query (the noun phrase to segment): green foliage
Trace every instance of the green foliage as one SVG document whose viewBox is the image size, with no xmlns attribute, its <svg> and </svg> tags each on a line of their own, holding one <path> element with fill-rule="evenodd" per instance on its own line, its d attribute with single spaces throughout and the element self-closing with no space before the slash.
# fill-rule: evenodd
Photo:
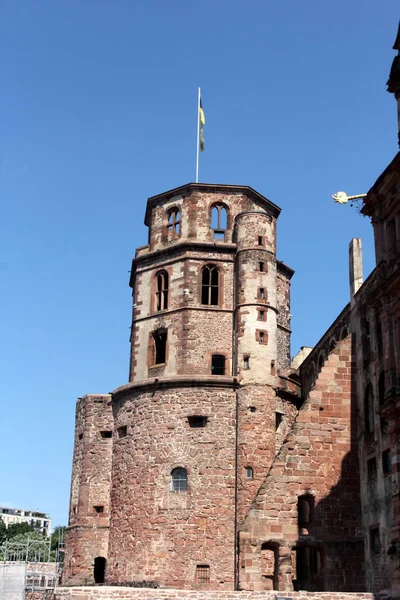
<svg viewBox="0 0 400 600">
<path fill-rule="evenodd" d="M 63 547 L 64 540 L 66 527 L 64 526 L 56 526 L 53 533 L 52 532 L 51 541 L 51 550 L 54 551 L 60 546 Z"/>
<path fill-rule="evenodd" d="M 18 535 L 24 534 L 26 533 L 35 532 L 35 530 L 33 526 L 27 522 L 21 522 L 23 523 L 18 523 L 10 524 L 7 529 L 6 538 L 9 539 L 13 538 Z"/>
<path fill-rule="evenodd" d="M 0 560 L 23 560 L 42 561 L 46 562 L 49 558 L 49 549 L 48 538 L 44 537 L 41 533 L 30 530 L 29 532 L 22 533 L 15 535 L 2 544 L 0 551 Z M 50 560 L 55 560 L 55 553 L 51 553 Z"/>
<path fill-rule="evenodd" d="M 3 520 L 0 517 L 0 545 L 6 540 L 7 534 L 7 529 L 5 524 Z"/>
</svg>

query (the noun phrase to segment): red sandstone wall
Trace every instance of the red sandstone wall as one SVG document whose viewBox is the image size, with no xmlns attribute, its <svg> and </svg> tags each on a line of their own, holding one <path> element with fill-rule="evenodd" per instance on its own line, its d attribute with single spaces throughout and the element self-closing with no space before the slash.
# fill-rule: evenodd
<svg viewBox="0 0 400 600">
<path fill-rule="evenodd" d="M 278 590 L 292 590 L 292 580 L 297 578 L 294 551 L 301 543 L 320 548 L 321 567 L 312 582 L 298 582 L 301 588 L 350 591 L 363 589 L 363 547 L 360 526 L 359 481 L 355 426 L 354 386 L 351 337 L 338 344 L 325 363 L 313 389 L 299 413 L 293 428 L 276 458 L 264 484 L 261 488 L 243 527 L 240 532 L 240 560 L 239 575 L 241 588 L 254 590 L 271 589 L 272 581 L 270 574 L 263 572 L 262 555 L 263 544 L 270 543 L 275 549 L 277 562 L 276 583 Z M 308 530 L 299 530 L 297 508 L 298 496 L 308 493 L 314 497 L 315 506 Z"/>
<path fill-rule="evenodd" d="M 210 587 L 233 589 L 234 567 L 235 476 L 235 394 L 233 387 L 225 389 L 216 385 L 212 387 L 179 387 L 121 394 L 114 401 L 115 427 L 127 426 L 127 436 L 114 442 L 112 493 L 112 507 L 107 582 L 154 580 L 165 586 L 194 588 L 196 564 L 210 564 Z M 171 488 L 171 469 L 184 466 L 188 472 L 188 492 L 174 492 Z M 190 428 L 187 418 L 190 414 L 208 416 L 206 428 Z"/>
<path fill-rule="evenodd" d="M 111 395 L 87 395 L 77 401 L 74 451 L 69 523 L 66 533 L 63 578 L 64 583 L 72 584 L 93 583 L 93 570 L 94 558 L 98 556 L 107 557 L 109 514 L 109 503 L 112 455 L 112 438 L 102 438 L 100 431 L 113 431 L 113 417 L 110 403 Z M 103 505 L 103 513 L 97 513 L 93 507 Z"/>
</svg>

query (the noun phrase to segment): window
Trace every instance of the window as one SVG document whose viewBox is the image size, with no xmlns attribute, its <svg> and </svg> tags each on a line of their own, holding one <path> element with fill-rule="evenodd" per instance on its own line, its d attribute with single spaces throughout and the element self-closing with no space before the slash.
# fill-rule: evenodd
<svg viewBox="0 0 400 600">
<path fill-rule="evenodd" d="M 379 405 L 382 406 L 385 400 L 385 377 L 384 372 L 381 372 L 378 382 L 378 387 Z"/>
<path fill-rule="evenodd" d="M 258 291 L 258 298 L 261 299 L 265 299 L 266 297 L 265 292 L 265 288 L 259 288 Z"/>
<path fill-rule="evenodd" d="M 249 412 L 254 413 L 256 412 L 256 407 L 252 406 L 249 407 Z"/>
<path fill-rule="evenodd" d="M 367 461 L 367 478 L 368 482 L 375 480 L 377 476 L 377 469 L 376 458 L 374 457 Z"/>
<path fill-rule="evenodd" d="M 259 262 L 258 265 L 258 270 L 261 272 L 266 272 L 264 271 L 265 265 L 265 263 L 263 262 Z"/>
<path fill-rule="evenodd" d="M 275 430 L 279 430 L 278 429 L 281 424 L 283 420 L 283 414 L 279 412 L 276 412 L 275 415 Z"/>
<path fill-rule="evenodd" d="M 80 433 L 78 437 L 79 440 L 82 440 L 83 438 L 83 433 Z"/>
<path fill-rule="evenodd" d="M 267 345 L 268 341 L 268 336 L 267 331 L 257 329 L 255 333 L 255 337 L 257 342 L 258 342 L 261 344 Z"/>
<path fill-rule="evenodd" d="M 264 244 L 264 240 L 263 236 L 258 236 L 258 245 L 263 246 Z"/>
<path fill-rule="evenodd" d="M 382 464 L 383 474 L 386 475 L 391 473 L 391 458 L 390 449 L 386 449 L 382 454 Z"/>
<path fill-rule="evenodd" d="M 259 333 L 259 341 L 262 345 L 264 342 L 264 333 L 265 332 L 261 331 Z"/>
<path fill-rule="evenodd" d="M 243 357 L 243 368 L 246 369 L 250 369 L 250 357 L 246 355 L 246 356 Z"/>
<path fill-rule="evenodd" d="M 225 234 L 227 227 L 227 211 L 225 207 L 221 204 L 217 204 L 212 207 L 211 214 L 211 228 L 213 231 L 215 241 L 216 240 L 225 240 Z"/>
<path fill-rule="evenodd" d="M 225 375 L 226 366 L 226 358 L 224 355 L 220 355 L 216 354 L 217 355 L 212 355 L 212 359 L 211 372 L 212 375 Z"/>
<path fill-rule="evenodd" d="M 375 527 L 370 530 L 370 545 L 371 553 L 375 554 L 379 553 L 381 548 L 380 543 L 380 532 L 379 527 Z"/>
<path fill-rule="evenodd" d="M 193 415 L 188 417 L 188 422 L 190 427 L 193 428 L 203 428 L 206 426 L 207 422 L 207 416 Z"/>
<path fill-rule="evenodd" d="M 298 497 L 298 502 L 297 506 L 298 510 L 298 525 L 299 529 L 308 529 L 312 520 L 312 514 L 314 507 L 314 498 L 310 494 L 306 494 Z"/>
<path fill-rule="evenodd" d="M 278 590 L 278 563 L 279 547 L 276 543 L 267 542 L 262 544 L 261 549 L 261 574 L 263 579 L 271 581 L 268 587 L 269 590 Z"/>
<path fill-rule="evenodd" d="M 187 472 L 185 468 L 179 467 L 174 469 L 173 469 L 171 473 L 172 491 L 177 492 L 187 492 Z"/>
<path fill-rule="evenodd" d="M 321 553 L 319 549 L 315 547 L 305 546 L 300 546 L 295 549 L 296 553 L 296 581 L 293 582 L 295 590 L 304 589 L 304 587 L 307 583 L 311 583 L 320 575 L 322 566 Z"/>
<path fill-rule="evenodd" d="M 374 428 L 374 423 L 373 400 L 373 392 L 371 384 L 368 384 L 365 391 L 364 402 L 364 417 L 366 437 L 370 438 L 373 436 Z"/>
<path fill-rule="evenodd" d="M 127 435 L 127 426 L 122 426 L 117 429 L 118 437 L 121 438 L 126 437 Z"/>
<path fill-rule="evenodd" d="M 96 513 L 103 513 L 104 511 L 104 506 L 100 505 L 98 505 L 93 507 Z"/>
<path fill-rule="evenodd" d="M 210 569 L 209 565 L 205 565 L 204 564 L 200 565 L 196 565 L 196 583 L 201 584 L 206 584 L 210 583 Z"/>
<path fill-rule="evenodd" d="M 383 344 L 382 331 L 382 327 L 381 322 L 377 314 L 376 316 L 375 330 L 376 336 L 376 342 L 377 346 L 378 356 L 381 357 L 383 353 Z"/>
<path fill-rule="evenodd" d="M 251 467 L 247 467 L 245 468 L 246 478 L 249 479 L 253 479 L 253 468 Z"/>
<path fill-rule="evenodd" d="M 175 207 L 169 210 L 168 219 L 167 230 L 170 235 L 171 233 L 173 237 L 179 237 L 181 233 L 181 221 L 179 208 Z"/>
<path fill-rule="evenodd" d="M 167 333 L 167 330 L 164 329 L 160 329 L 150 334 L 149 349 L 149 366 L 155 366 L 167 363 L 166 362 Z"/>
<path fill-rule="evenodd" d="M 100 431 L 101 438 L 106 439 L 112 438 L 112 431 L 106 430 L 104 431 Z"/>
<path fill-rule="evenodd" d="M 156 311 L 160 311 L 168 309 L 168 289 L 169 283 L 168 279 L 169 279 L 167 271 L 163 270 L 158 272 L 156 276 Z"/>
<path fill-rule="evenodd" d="M 257 309 L 258 313 L 257 320 L 262 321 L 266 321 L 266 317 L 267 313 L 265 309 Z"/>
<path fill-rule="evenodd" d="M 272 376 L 276 376 L 276 364 L 275 360 L 271 360 L 271 374 Z"/>
<path fill-rule="evenodd" d="M 219 269 L 214 265 L 206 265 L 202 270 L 202 282 L 201 303 L 204 305 L 218 305 L 219 299 Z"/>
</svg>

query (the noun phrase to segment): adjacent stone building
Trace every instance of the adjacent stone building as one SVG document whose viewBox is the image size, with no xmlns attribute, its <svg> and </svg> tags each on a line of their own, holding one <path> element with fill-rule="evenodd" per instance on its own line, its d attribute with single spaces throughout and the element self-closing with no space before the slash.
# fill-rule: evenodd
<svg viewBox="0 0 400 600">
<path fill-rule="evenodd" d="M 188 589 L 259 590 L 391 591 L 400 597 L 400 518 L 398 458 L 400 324 L 399 283 L 400 207 L 399 154 L 365 197 L 362 212 L 373 219 L 378 266 L 364 284 L 361 277 L 360 240 L 351 242 L 351 300 L 313 349 L 306 348 L 290 363 L 290 281 L 294 271 L 276 258 L 276 224 L 281 209 L 250 187 L 192 183 L 148 199 L 145 221 L 149 231 L 148 245 L 137 249 L 132 265 L 130 284 L 133 294 L 129 381 L 109 395 L 88 395 L 78 400 L 77 408 L 69 525 L 67 538 L 63 584 L 138 583 Z M 399 95 L 398 67 L 393 67 L 388 89 Z"/>
</svg>

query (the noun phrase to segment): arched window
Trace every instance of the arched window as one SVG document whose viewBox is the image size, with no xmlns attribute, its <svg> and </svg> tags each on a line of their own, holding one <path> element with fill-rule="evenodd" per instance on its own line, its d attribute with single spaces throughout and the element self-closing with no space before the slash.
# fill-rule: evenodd
<svg viewBox="0 0 400 600">
<path fill-rule="evenodd" d="M 159 311 L 166 310 L 168 307 L 168 295 L 169 279 L 167 271 L 163 271 L 158 272 L 156 276 L 156 310 Z"/>
<path fill-rule="evenodd" d="M 219 269 L 214 265 L 208 265 L 203 268 L 202 273 L 202 280 L 201 303 L 204 305 L 212 305 L 216 306 L 219 302 Z"/>
<path fill-rule="evenodd" d="M 371 384 L 368 384 L 365 391 L 364 402 L 364 413 L 365 431 L 367 436 L 371 437 L 374 431 L 374 419 L 373 396 L 373 392 Z"/>
<path fill-rule="evenodd" d="M 225 240 L 225 234 L 227 227 L 227 211 L 223 204 L 217 204 L 212 207 L 211 212 L 211 228 L 214 234 L 214 239 Z"/>
<path fill-rule="evenodd" d="M 325 359 L 324 355 L 322 353 L 319 355 L 318 364 L 318 373 L 321 372 L 322 369 L 324 365 Z"/>
<path fill-rule="evenodd" d="M 168 233 L 171 233 L 173 237 L 178 237 L 181 233 L 181 218 L 179 209 L 176 207 L 173 208 L 168 211 L 168 220 L 167 229 Z"/>
<path fill-rule="evenodd" d="M 172 470 L 171 475 L 172 491 L 177 492 L 183 492 L 187 491 L 187 472 L 185 468 L 179 467 Z"/>
</svg>

